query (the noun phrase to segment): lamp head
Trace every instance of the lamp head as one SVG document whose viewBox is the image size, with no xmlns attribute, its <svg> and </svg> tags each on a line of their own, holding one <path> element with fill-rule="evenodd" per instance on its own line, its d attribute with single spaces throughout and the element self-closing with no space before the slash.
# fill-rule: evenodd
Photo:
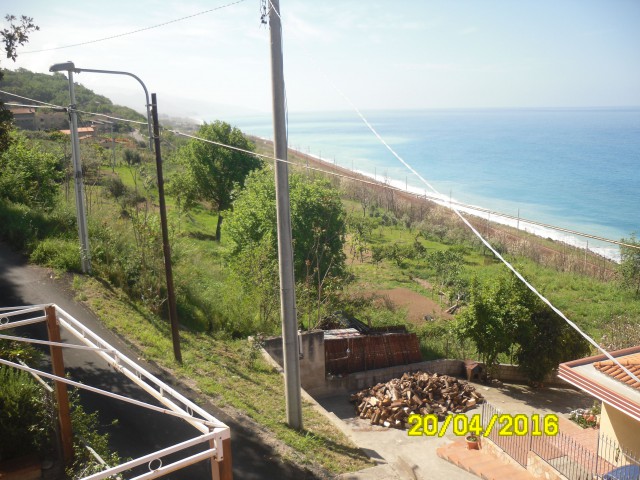
<svg viewBox="0 0 640 480">
<path fill-rule="evenodd" d="M 75 66 L 73 62 L 71 61 L 66 61 L 68 62 L 53 64 L 49 69 L 50 72 L 71 71 L 75 71 Z"/>
</svg>

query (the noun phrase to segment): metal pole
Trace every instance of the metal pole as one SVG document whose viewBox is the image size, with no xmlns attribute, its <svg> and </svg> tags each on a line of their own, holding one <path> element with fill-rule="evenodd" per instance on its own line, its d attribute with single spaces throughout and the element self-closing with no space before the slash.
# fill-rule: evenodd
<svg viewBox="0 0 640 480">
<path fill-rule="evenodd" d="M 276 160 L 275 173 L 277 208 L 278 249 L 279 265 L 281 309 L 287 421 L 291 428 L 302 429 L 301 388 L 300 382 L 297 322 L 295 294 L 289 188 L 287 163 Z M 271 61 L 274 134 L 274 152 L 277 159 L 287 160 L 287 137 L 285 119 L 285 104 L 281 28 L 279 0 L 271 0 L 270 21 Z"/>
<path fill-rule="evenodd" d="M 137 76 L 129 72 L 121 71 L 102 70 L 98 69 L 75 68 L 74 70 L 79 73 L 83 72 L 98 73 L 112 74 L 121 75 L 126 75 L 131 77 L 138 81 L 143 88 L 145 93 L 146 99 L 146 107 L 148 124 L 149 146 L 150 151 L 153 151 L 154 137 L 152 133 L 151 106 L 149 99 L 149 94 L 146 86 L 142 80 Z"/>
<path fill-rule="evenodd" d="M 72 144 L 72 156 L 74 169 L 75 185 L 75 191 L 77 215 L 78 228 L 81 247 L 81 265 L 83 273 L 91 273 L 90 253 L 87 222 L 84 201 L 84 192 L 82 168 L 81 164 L 78 131 L 76 104 L 73 76 L 73 71 L 68 69 L 68 74 L 70 98 L 71 104 L 69 109 L 70 117 L 70 129 Z"/>
<path fill-rule="evenodd" d="M 157 173 L 157 178 L 159 197 L 164 259 L 170 320 L 175 361 L 182 363 L 177 311 L 173 280 L 169 239 L 167 221 L 166 206 L 164 192 L 164 182 L 163 177 L 158 118 L 156 94 L 152 93 L 152 110 L 153 128 Z"/>
</svg>

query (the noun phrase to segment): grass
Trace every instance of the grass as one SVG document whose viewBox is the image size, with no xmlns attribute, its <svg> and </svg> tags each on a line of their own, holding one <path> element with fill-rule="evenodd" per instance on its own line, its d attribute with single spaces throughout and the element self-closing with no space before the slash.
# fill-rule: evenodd
<svg viewBox="0 0 640 480">
<path fill-rule="evenodd" d="M 279 440 L 292 449 L 288 455 L 299 464 L 318 465 L 332 473 L 340 473 L 354 471 L 372 466 L 372 461 L 307 402 L 303 402 L 304 431 L 299 432 L 289 428 L 285 422 L 284 385 L 282 376 L 261 358 L 252 353 L 252 345 L 246 340 L 236 340 L 213 337 L 204 333 L 181 331 L 181 341 L 183 364 L 179 365 L 174 359 L 168 324 L 147 312 L 95 279 L 75 276 L 73 286 L 87 305 L 100 317 L 107 327 L 129 341 L 142 352 L 143 357 L 171 370 L 177 377 L 194 383 L 199 391 L 211 398 L 212 402 L 222 407 L 227 405 L 242 412 L 267 429 Z"/>
</svg>

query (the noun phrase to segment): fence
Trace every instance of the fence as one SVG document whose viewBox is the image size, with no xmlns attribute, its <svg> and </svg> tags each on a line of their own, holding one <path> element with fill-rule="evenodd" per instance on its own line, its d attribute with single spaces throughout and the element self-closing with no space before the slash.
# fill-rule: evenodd
<svg viewBox="0 0 640 480">
<path fill-rule="evenodd" d="M 422 358 L 418 340 L 415 334 L 392 333 L 381 335 L 364 335 L 342 338 L 324 339 L 325 355 L 325 364 L 326 372 L 336 375 L 370 370 L 411 363 L 420 362 Z"/>
<path fill-rule="evenodd" d="M 605 474 L 616 468 L 631 465 L 640 465 L 640 459 L 631 452 L 626 451 L 615 442 L 604 435 L 599 434 L 596 450 L 591 450 L 582 445 L 569 436 L 560 432 L 555 436 L 545 436 L 535 437 L 532 443 L 532 451 L 569 480 L 583 480 L 602 479 Z"/>
<path fill-rule="evenodd" d="M 531 437 L 530 433 L 531 429 L 527 426 L 523 428 L 526 433 L 525 436 L 510 435 L 510 436 L 500 435 L 500 422 L 495 421 L 503 412 L 486 402 L 482 404 L 482 421 L 483 431 L 487 430 L 490 423 L 494 422 L 487 438 L 491 441 L 522 466 L 526 468 L 527 464 L 527 457 L 531 447 Z"/>
<path fill-rule="evenodd" d="M 508 436 L 500 435 L 500 422 L 495 422 L 488 436 L 490 440 L 514 460 L 526 468 L 529 451 L 535 454 L 569 480 L 586 480 L 603 479 L 605 474 L 617 468 L 631 465 L 640 466 L 640 456 L 636 453 L 626 450 L 616 442 L 602 434 L 598 435 L 596 448 L 592 450 L 577 442 L 574 438 L 561 432 L 553 436 L 545 434 L 534 436 L 530 433 L 534 431 L 541 432 L 541 425 L 534 429 L 530 419 L 528 425 L 519 427 L 527 433 L 521 436 L 514 435 Z M 498 418 L 503 413 L 491 404 L 485 402 L 482 406 L 482 422 L 483 430 L 487 430 L 493 418 Z M 618 477 L 626 479 L 637 479 L 637 473 L 634 477 Z"/>
</svg>

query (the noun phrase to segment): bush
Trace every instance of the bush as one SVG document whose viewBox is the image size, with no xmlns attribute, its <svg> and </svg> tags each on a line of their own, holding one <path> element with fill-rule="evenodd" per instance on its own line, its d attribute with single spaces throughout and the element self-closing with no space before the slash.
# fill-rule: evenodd
<svg viewBox="0 0 640 480">
<path fill-rule="evenodd" d="M 49 267 L 66 271 L 82 272 L 80 257 L 80 250 L 78 241 L 67 240 L 56 238 L 47 238 L 40 242 L 30 256 L 31 261 Z"/>
<path fill-rule="evenodd" d="M 43 453 L 49 445 L 51 427 L 53 419 L 53 410 L 46 393 L 27 372 L 6 367 L 0 366 L 0 420 L 0 461 L 19 457 L 29 452 Z"/>
</svg>

